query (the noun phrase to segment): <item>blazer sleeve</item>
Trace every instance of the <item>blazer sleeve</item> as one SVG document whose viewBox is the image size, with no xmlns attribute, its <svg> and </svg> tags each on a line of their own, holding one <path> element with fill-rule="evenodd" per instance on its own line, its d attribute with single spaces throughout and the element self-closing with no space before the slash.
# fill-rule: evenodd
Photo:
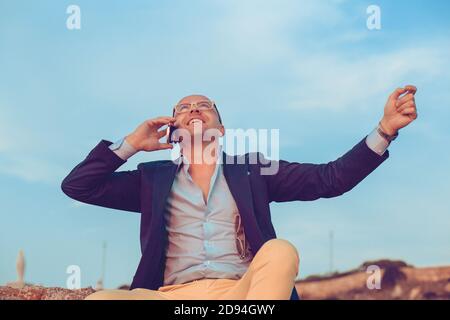
<svg viewBox="0 0 450 320">
<path fill-rule="evenodd" d="M 288 162 L 282 160 L 269 162 L 269 165 L 278 165 L 278 171 L 272 175 L 265 175 L 269 198 L 270 201 L 281 202 L 299 200 L 308 201 L 320 198 L 329 198 L 338 196 L 352 189 L 383 162 L 389 157 L 389 152 L 387 149 L 382 156 L 379 155 L 369 148 L 366 143 L 366 136 L 349 151 L 334 161 L 322 164 Z"/>
<path fill-rule="evenodd" d="M 82 162 L 77 165 L 64 179 L 61 184 L 62 191 L 71 198 L 84 203 L 115 209 L 136 212 L 140 212 L 140 174 L 139 170 L 115 172 L 120 166 L 126 162 L 113 152 L 109 147 L 113 142 L 105 140 L 101 140 Z"/>
</svg>

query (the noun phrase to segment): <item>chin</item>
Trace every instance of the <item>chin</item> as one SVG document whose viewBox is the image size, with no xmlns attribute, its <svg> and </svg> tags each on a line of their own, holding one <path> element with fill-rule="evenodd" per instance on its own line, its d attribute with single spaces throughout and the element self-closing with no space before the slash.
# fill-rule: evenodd
<svg viewBox="0 0 450 320">
<path fill-rule="evenodd" d="M 188 125 L 186 128 L 189 132 L 191 135 L 195 135 L 202 134 L 208 129 L 207 124 L 206 126 L 203 122 L 201 125 L 197 124 L 192 125 Z"/>
<path fill-rule="evenodd" d="M 194 128 L 189 128 L 188 130 L 192 137 L 197 136 L 203 136 L 203 135 L 207 129 L 203 127 L 202 129 L 198 130 L 194 130 Z"/>
</svg>

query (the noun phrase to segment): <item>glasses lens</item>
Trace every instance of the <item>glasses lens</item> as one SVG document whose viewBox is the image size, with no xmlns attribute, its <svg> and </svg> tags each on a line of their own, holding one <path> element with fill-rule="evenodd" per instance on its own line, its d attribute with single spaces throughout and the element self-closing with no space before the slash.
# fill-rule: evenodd
<svg viewBox="0 0 450 320">
<path fill-rule="evenodd" d="M 188 104 L 180 104 L 178 105 L 177 105 L 175 109 L 177 113 L 183 113 L 189 111 L 190 107 L 190 105 Z"/>
<path fill-rule="evenodd" d="M 206 101 L 202 101 L 197 103 L 197 108 L 201 110 L 207 110 L 211 108 L 212 104 L 210 102 Z"/>
</svg>

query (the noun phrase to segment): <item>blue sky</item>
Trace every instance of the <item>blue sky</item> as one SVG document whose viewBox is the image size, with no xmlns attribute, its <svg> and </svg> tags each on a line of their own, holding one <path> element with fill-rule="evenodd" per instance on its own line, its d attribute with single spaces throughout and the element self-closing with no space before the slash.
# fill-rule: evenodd
<svg viewBox="0 0 450 320">
<path fill-rule="evenodd" d="M 450 169 L 449 129 L 450 109 L 450 29 L 448 1 L 255 1 L 174 1 L 163 3 L 140 1 L 0 1 L 0 285 L 15 279 L 15 260 L 20 247 L 24 250 L 27 264 L 26 281 L 51 286 L 65 286 L 67 265 L 80 265 L 82 286 L 94 285 L 100 275 L 102 241 L 107 241 L 105 286 L 111 288 L 130 282 L 139 261 L 139 215 L 80 204 L 65 196 L 60 189 L 61 181 L 101 139 L 114 141 L 129 133 L 143 120 L 170 113 L 171 106 L 182 96 L 193 93 L 205 93 L 217 102 L 226 126 L 230 128 L 280 128 L 280 157 L 289 161 L 324 163 L 341 156 L 373 129 L 381 118 L 386 98 L 396 87 L 411 83 L 419 88 L 416 99 L 419 117 L 412 125 L 400 131 L 400 136 L 390 147 L 390 158 L 352 191 L 338 198 L 272 205 L 272 217 L 278 236 L 294 243 L 301 255 L 300 277 L 329 271 L 328 233 L 334 231 L 334 268 L 342 271 L 355 267 L 366 260 L 382 258 L 402 259 L 417 266 L 442 265 L 450 263 Z M 366 8 L 372 4 L 381 6 L 382 30 L 371 31 L 366 28 Z M 67 30 L 66 9 L 72 3 L 81 7 L 81 30 Z M 135 169 L 138 163 L 169 157 L 167 152 L 137 154 L 119 170 Z"/>
</svg>

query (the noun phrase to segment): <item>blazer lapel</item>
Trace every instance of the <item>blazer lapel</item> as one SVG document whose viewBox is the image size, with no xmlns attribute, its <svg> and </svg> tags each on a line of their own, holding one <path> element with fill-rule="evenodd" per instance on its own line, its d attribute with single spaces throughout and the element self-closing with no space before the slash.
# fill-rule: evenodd
<svg viewBox="0 0 450 320">
<path fill-rule="evenodd" d="M 248 164 L 236 164 L 236 156 L 231 156 L 223 153 L 223 161 L 224 175 L 231 193 L 235 200 L 241 216 L 244 228 L 245 234 L 250 244 L 253 254 L 257 252 L 264 242 L 264 240 L 256 219 L 253 206 L 253 197 L 248 176 L 249 174 Z"/>
<path fill-rule="evenodd" d="M 175 177 L 177 165 L 172 162 L 166 162 L 150 169 L 146 174 L 151 178 L 152 190 L 151 195 L 143 193 L 150 198 L 151 204 L 151 213 L 149 230 L 145 245 L 139 265 L 133 281 L 132 288 L 141 287 L 155 290 L 162 285 L 164 268 L 163 252 L 166 240 L 166 231 L 164 227 L 164 218 L 163 214 L 164 206 L 168 196 Z"/>
<path fill-rule="evenodd" d="M 177 165 L 171 161 L 160 165 L 156 168 L 153 168 L 151 203 L 152 208 L 147 243 L 143 253 L 148 255 L 150 250 L 150 256 L 154 257 L 154 254 L 160 253 L 164 247 L 165 243 L 163 242 L 165 233 L 166 232 L 164 222 L 164 207 L 170 192 L 176 173 Z"/>
<path fill-rule="evenodd" d="M 160 232 L 163 225 L 163 214 L 164 206 L 169 195 L 176 173 L 177 165 L 172 162 L 168 162 L 163 165 L 157 169 L 154 173 L 152 203 L 152 216 L 151 233 Z"/>
</svg>

